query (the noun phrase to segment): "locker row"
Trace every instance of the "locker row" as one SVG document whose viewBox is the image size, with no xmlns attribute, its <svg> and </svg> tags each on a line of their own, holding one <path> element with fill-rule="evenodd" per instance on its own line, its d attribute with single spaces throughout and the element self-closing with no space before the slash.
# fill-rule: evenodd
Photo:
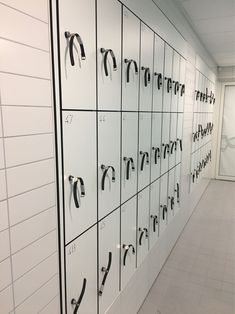
<svg viewBox="0 0 235 314">
<path fill-rule="evenodd" d="M 90 227 L 125 202 L 176 165 L 180 163 L 183 146 L 182 138 L 183 122 L 183 113 L 160 113 L 108 112 L 68 111 L 63 113 L 63 151 L 65 215 L 65 225 L 66 243 L 68 243 Z M 98 206 L 98 218 L 97 215 L 97 204 Z M 97 199 L 97 189 L 98 191 L 98 202 Z"/>
<path fill-rule="evenodd" d="M 213 120 L 213 113 L 194 113 L 193 122 L 192 144 L 192 152 L 193 152 L 203 146 L 208 142 L 211 141 L 213 128 L 214 127 Z"/>
<path fill-rule="evenodd" d="M 106 313 L 107 310 L 127 284 L 135 272 L 144 260 L 150 250 L 161 236 L 180 208 L 180 177 L 181 165 L 179 164 L 153 183 L 110 214 L 71 243 L 66 248 L 66 268 L 68 269 L 66 282 L 67 298 L 67 313 L 80 313 L 93 314 L 97 313 L 97 302 L 100 314 Z"/>
<path fill-rule="evenodd" d="M 197 70 L 196 71 L 196 80 L 195 97 L 195 101 L 194 112 L 213 112 L 213 106 L 215 103 L 215 85 L 210 80 Z"/>
<path fill-rule="evenodd" d="M 185 88 L 185 59 L 172 48 L 117 0 L 58 0 L 59 24 L 59 36 L 61 96 L 62 109 L 71 109 L 131 111 L 146 111 L 183 112 Z"/>
</svg>

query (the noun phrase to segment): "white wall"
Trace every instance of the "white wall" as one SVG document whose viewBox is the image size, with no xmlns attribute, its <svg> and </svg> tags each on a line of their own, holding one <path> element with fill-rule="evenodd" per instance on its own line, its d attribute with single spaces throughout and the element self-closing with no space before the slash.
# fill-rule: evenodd
<svg viewBox="0 0 235 314">
<path fill-rule="evenodd" d="M 58 314 L 58 268 L 56 198 L 54 146 L 54 135 L 52 97 L 51 78 L 48 4 L 47 0 L 31 1 L 3 0 L 0 4 L 0 18 L 1 22 L 0 35 L 0 249 L 0 310 L 2 314 L 11 313 L 22 314 L 31 313 Z"/>
</svg>

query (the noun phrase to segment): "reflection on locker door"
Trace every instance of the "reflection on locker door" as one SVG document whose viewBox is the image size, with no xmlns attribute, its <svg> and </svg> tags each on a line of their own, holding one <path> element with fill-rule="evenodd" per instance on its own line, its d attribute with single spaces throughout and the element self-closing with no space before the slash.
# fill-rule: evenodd
<svg viewBox="0 0 235 314">
<path fill-rule="evenodd" d="M 121 195 L 122 199 L 121 202 L 123 203 L 132 196 L 137 193 L 137 173 L 138 169 L 137 162 L 138 137 L 138 113 L 131 113 L 123 112 L 122 117 L 122 172 L 121 185 L 122 191 Z"/>
<path fill-rule="evenodd" d="M 98 214 L 99 220 L 120 205 L 120 113 L 114 112 L 100 112 L 98 115 L 98 185 L 99 212 Z"/>
<path fill-rule="evenodd" d="M 181 159 L 183 147 L 183 113 L 178 113 L 177 130 L 177 144 L 176 159 L 176 163 L 177 165 L 180 161 L 181 163 Z"/>
<path fill-rule="evenodd" d="M 175 51 L 173 51 L 173 66 L 172 77 L 173 81 L 172 82 L 172 91 L 171 108 L 171 112 L 177 112 L 178 108 L 178 104 L 180 88 L 180 55 Z"/>
<path fill-rule="evenodd" d="M 161 174 L 162 174 L 168 171 L 168 165 L 170 150 L 170 142 L 169 138 L 170 132 L 170 113 L 163 113 L 162 116 L 162 138 L 161 157 Z"/>
<path fill-rule="evenodd" d="M 160 216 L 159 223 L 159 235 L 161 235 L 163 233 L 167 226 L 167 222 L 168 210 L 169 210 L 167 204 L 168 206 L 168 173 L 165 173 L 160 179 L 160 207 L 159 218 Z"/>
<path fill-rule="evenodd" d="M 175 208 L 176 204 L 175 189 L 175 168 L 174 168 L 169 171 L 168 182 L 168 224 L 170 223 L 174 215 Z"/>
<path fill-rule="evenodd" d="M 149 229 L 150 237 L 149 241 L 150 245 L 150 249 L 152 248 L 158 239 L 159 233 L 159 211 L 160 201 L 159 197 L 160 187 L 160 179 L 159 179 L 150 185 L 150 224 Z"/>
<path fill-rule="evenodd" d="M 121 4 L 115 0 L 97 0 L 97 32 L 98 52 L 97 50 L 98 58 L 98 109 L 107 110 L 120 110 L 121 106 L 121 35 Z"/>
<path fill-rule="evenodd" d="M 136 268 L 136 216 L 137 204 L 136 200 L 137 200 L 136 196 L 121 206 L 121 289 L 125 289 L 124 288 L 134 273 Z"/>
<path fill-rule="evenodd" d="M 138 104 L 139 82 L 139 75 L 140 71 L 139 66 L 140 37 L 140 23 L 139 19 L 132 14 L 127 8 L 123 8 L 123 66 L 122 89 L 122 110 L 138 111 Z"/>
<path fill-rule="evenodd" d="M 153 52 L 154 34 L 152 30 L 142 23 L 141 24 L 141 50 L 140 57 L 141 55 L 140 66 L 140 99 L 139 110 L 142 111 L 151 111 L 152 105 L 152 94 L 153 66 Z"/>
<path fill-rule="evenodd" d="M 155 111 L 162 111 L 163 99 L 163 93 L 164 73 L 164 42 L 159 36 L 155 34 L 154 41 L 154 68 L 153 73 L 154 71 L 153 82 L 153 105 L 152 110 Z"/>
<path fill-rule="evenodd" d="M 182 57 L 180 57 L 180 75 L 179 79 L 180 83 L 179 97 L 178 102 L 178 112 L 183 112 L 184 110 L 184 106 L 185 92 L 186 88 L 185 83 L 186 63 L 186 60 Z"/>
<path fill-rule="evenodd" d="M 175 210 L 175 214 L 177 213 L 180 208 L 181 202 L 181 171 L 181 164 L 178 164 L 175 169 Z"/>
<path fill-rule="evenodd" d="M 138 177 L 138 191 L 145 187 L 146 186 L 150 183 L 150 157 L 151 135 L 151 113 L 140 113 L 139 116 L 139 150 Z"/>
<path fill-rule="evenodd" d="M 98 291 L 99 299 L 99 313 L 105 313 L 106 311 L 116 298 L 119 292 L 119 273 L 120 251 L 120 212 L 118 208 L 117 210 L 112 213 L 101 221 L 100 221 L 98 226 L 99 230 L 99 293 Z"/>
<path fill-rule="evenodd" d="M 170 169 L 175 166 L 176 158 L 177 145 L 179 145 L 177 141 L 177 113 L 171 113 L 170 131 L 170 144 L 169 161 L 169 169 Z"/>
<path fill-rule="evenodd" d="M 97 313 L 97 243 L 97 226 L 94 226 L 66 247 L 66 275 L 67 297 L 67 313 L 69 314 L 80 313 L 93 314 Z"/>
<path fill-rule="evenodd" d="M 62 91 L 62 107 L 68 109 L 96 109 L 96 60 L 95 27 L 95 0 L 59 0 L 60 36 L 60 61 L 61 69 Z"/>
<path fill-rule="evenodd" d="M 162 123 L 161 118 L 162 120 L 162 114 L 160 113 L 152 113 L 152 135 L 151 154 L 151 182 L 152 182 L 157 179 L 160 175 L 161 155 L 161 131 Z"/>
<path fill-rule="evenodd" d="M 83 112 L 67 111 L 63 113 L 63 141 L 64 147 L 63 151 L 64 167 L 64 192 L 65 206 L 64 210 L 65 214 L 65 233 L 66 238 L 65 243 L 69 242 L 87 229 L 97 221 L 97 191 L 96 178 L 97 174 L 96 167 L 96 114 L 93 112 Z"/>
<path fill-rule="evenodd" d="M 150 191 L 148 186 L 147 188 L 140 192 L 137 197 L 138 201 L 138 214 L 137 235 L 137 266 L 138 266 L 142 263 L 148 252 L 149 242 L 149 193 Z"/>
<path fill-rule="evenodd" d="M 172 71 L 173 53 L 173 49 L 167 44 L 165 44 L 165 48 L 164 75 L 164 87 L 163 106 L 163 111 L 165 112 L 169 112 L 171 108 L 171 104 L 172 88 Z"/>
</svg>

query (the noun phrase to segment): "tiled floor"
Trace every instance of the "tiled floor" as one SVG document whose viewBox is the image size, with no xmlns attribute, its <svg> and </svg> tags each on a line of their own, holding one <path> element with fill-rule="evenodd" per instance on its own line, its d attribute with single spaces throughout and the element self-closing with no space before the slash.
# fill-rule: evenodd
<svg viewBox="0 0 235 314">
<path fill-rule="evenodd" d="M 235 183 L 222 181 L 212 181 L 197 207 L 163 268 L 148 295 L 138 314 L 235 314 Z"/>
</svg>

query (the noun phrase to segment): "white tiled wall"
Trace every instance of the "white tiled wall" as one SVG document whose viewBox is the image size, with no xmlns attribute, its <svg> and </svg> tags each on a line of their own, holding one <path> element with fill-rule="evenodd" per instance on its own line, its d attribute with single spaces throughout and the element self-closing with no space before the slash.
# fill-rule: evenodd
<svg viewBox="0 0 235 314">
<path fill-rule="evenodd" d="M 59 298 L 57 236 L 57 220 L 55 174 L 53 119 L 52 94 L 50 60 L 49 29 L 48 0 L 39 0 L 35 1 L 25 0 L 1 0 L 0 5 L 0 18 L 1 22 L 0 35 L 0 314 L 12 313 L 16 314 L 59 313 Z"/>
</svg>

